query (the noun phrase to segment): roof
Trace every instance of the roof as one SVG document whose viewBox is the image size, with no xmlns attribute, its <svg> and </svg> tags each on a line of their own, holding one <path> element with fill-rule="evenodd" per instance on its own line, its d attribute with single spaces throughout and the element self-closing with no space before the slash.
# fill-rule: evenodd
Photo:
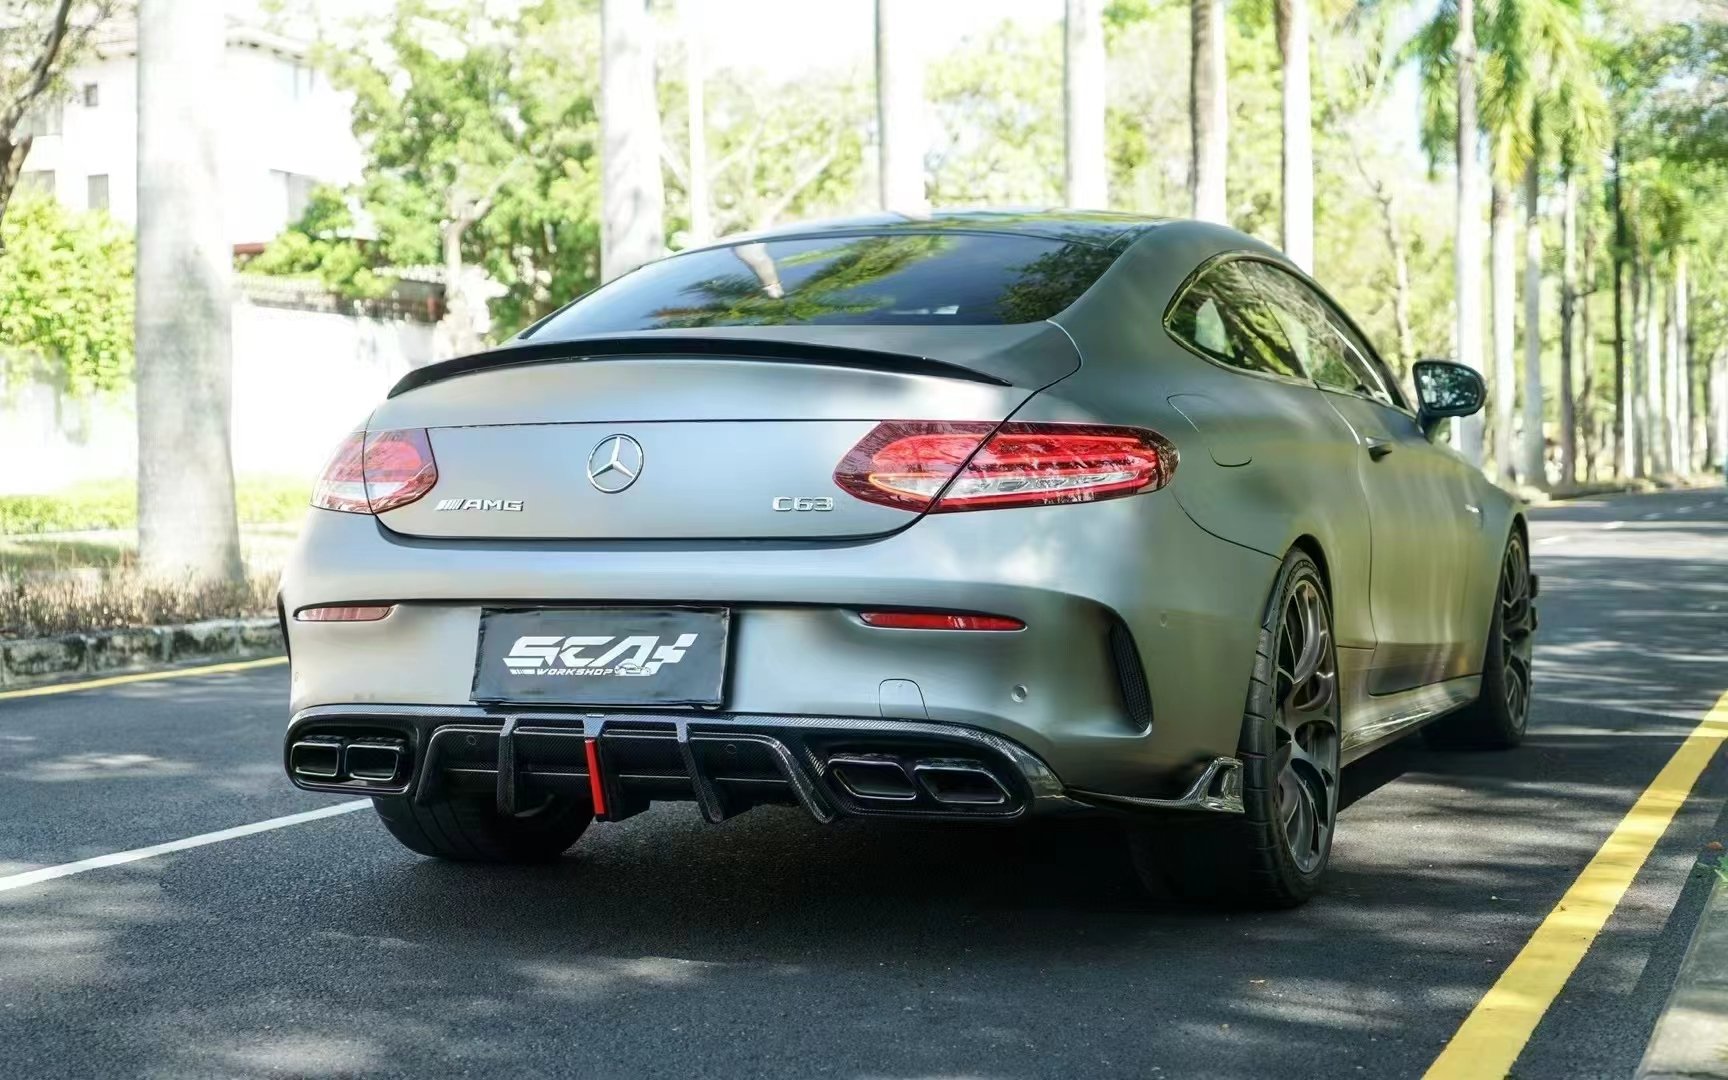
<svg viewBox="0 0 1728 1080">
<path fill-rule="evenodd" d="M 854 233 L 980 232 L 1013 234 L 1085 243 L 1107 248 L 1122 246 L 1143 233 L 1172 219 L 1113 212 L 1063 209 L 1015 210 L 936 210 L 921 216 L 885 212 L 794 224 L 716 239 L 709 247 L 731 246 L 741 243 Z"/>
</svg>

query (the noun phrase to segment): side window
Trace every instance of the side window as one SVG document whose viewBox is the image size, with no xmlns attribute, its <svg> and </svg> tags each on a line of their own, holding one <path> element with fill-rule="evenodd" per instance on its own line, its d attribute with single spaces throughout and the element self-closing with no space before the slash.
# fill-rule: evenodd
<svg viewBox="0 0 1728 1080">
<path fill-rule="evenodd" d="M 1244 262 L 1226 262 L 1206 271 L 1182 293 L 1166 318 L 1166 328 L 1177 340 L 1223 363 L 1244 370 L 1299 379 L 1304 377 L 1291 352 L 1276 317 L 1243 272 Z"/>
<path fill-rule="evenodd" d="M 1271 264 L 1255 262 L 1247 266 L 1257 286 L 1262 289 L 1294 351 L 1317 382 L 1324 388 L 1350 393 L 1362 394 L 1391 405 L 1395 400 L 1375 367 L 1341 331 L 1325 302 L 1303 281 Z"/>
<path fill-rule="evenodd" d="M 1398 408 L 1411 411 L 1403 392 L 1390 368 L 1354 330 L 1335 315 L 1333 321 L 1335 326 L 1346 342 L 1347 346 L 1359 357 L 1362 365 L 1374 373 L 1384 389 L 1386 400 Z"/>
</svg>

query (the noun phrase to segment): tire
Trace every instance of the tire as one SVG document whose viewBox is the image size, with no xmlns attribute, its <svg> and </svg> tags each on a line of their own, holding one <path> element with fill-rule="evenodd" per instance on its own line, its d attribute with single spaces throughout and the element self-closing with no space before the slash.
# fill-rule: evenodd
<svg viewBox="0 0 1728 1080">
<path fill-rule="evenodd" d="M 1263 908 L 1287 908 L 1303 904 L 1319 889 L 1329 858 L 1339 796 L 1340 702 L 1330 603 L 1318 566 L 1300 549 L 1285 557 L 1263 616 L 1255 664 L 1250 678 L 1238 750 L 1242 771 L 1244 814 L 1173 814 L 1129 827 L 1129 848 L 1135 872 L 1145 890 L 1155 897 Z"/>
<path fill-rule="evenodd" d="M 1526 731 L 1530 701 L 1533 637 L 1537 622 L 1526 542 L 1515 529 L 1501 564 L 1484 661 L 1480 698 L 1474 703 L 1427 726 L 1423 732 L 1429 745 L 1443 749 L 1511 749 L 1520 744 Z"/>
<path fill-rule="evenodd" d="M 535 810 L 514 816 L 499 815 L 492 799 L 484 797 L 448 797 L 421 806 L 408 797 L 374 798 L 374 809 L 389 832 L 404 846 L 422 855 L 449 860 L 494 863 L 536 863 L 555 859 L 576 842 L 593 818 L 587 803 L 552 798 Z"/>
</svg>

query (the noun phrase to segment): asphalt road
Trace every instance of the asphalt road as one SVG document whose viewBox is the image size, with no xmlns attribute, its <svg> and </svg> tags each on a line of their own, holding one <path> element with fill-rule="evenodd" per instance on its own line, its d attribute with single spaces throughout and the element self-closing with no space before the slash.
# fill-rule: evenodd
<svg viewBox="0 0 1728 1080">
<path fill-rule="evenodd" d="M 498 870 L 434 863 L 399 849 L 367 809 L 0 892 L 0 1076 L 346 1076 L 1327 1077 L 1419 1076 L 1728 682 L 1728 494 L 1718 490 L 1577 502 L 1537 512 L 1534 551 L 1544 590 L 1532 735 L 1522 750 L 1501 754 L 1436 753 L 1411 739 L 1352 769 L 1327 892 L 1299 912 L 1250 914 L 1158 908 L 1135 898 L 1112 837 L 1096 828 L 816 827 L 794 811 L 758 810 L 714 828 L 680 805 L 594 830 L 557 866 Z M 7 876 L 342 802 L 292 790 L 278 767 L 287 672 L 279 667 L 0 701 L 0 890 Z M 1711 766 L 1517 1062 L 1519 1080 L 1631 1076 L 1671 983 L 1706 890 L 1694 867 L 1702 843 L 1727 836 L 1728 768 Z"/>
</svg>

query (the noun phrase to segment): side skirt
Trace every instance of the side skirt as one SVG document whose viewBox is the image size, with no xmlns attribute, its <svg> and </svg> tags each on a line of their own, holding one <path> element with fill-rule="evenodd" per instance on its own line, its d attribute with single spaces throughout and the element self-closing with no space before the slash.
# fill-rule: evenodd
<svg viewBox="0 0 1728 1080">
<path fill-rule="evenodd" d="M 1369 692 L 1371 669 L 1368 663 L 1370 650 L 1341 649 L 1339 654 L 1344 700 L 1343 729 L 1341 743 L 1341 762 L 1348 764 L 1453 711 L 1477 700 L 1481 689 L 1480 674 L 1455 678 L 1390 694 L 1374 695 Z"/>
</svg>

